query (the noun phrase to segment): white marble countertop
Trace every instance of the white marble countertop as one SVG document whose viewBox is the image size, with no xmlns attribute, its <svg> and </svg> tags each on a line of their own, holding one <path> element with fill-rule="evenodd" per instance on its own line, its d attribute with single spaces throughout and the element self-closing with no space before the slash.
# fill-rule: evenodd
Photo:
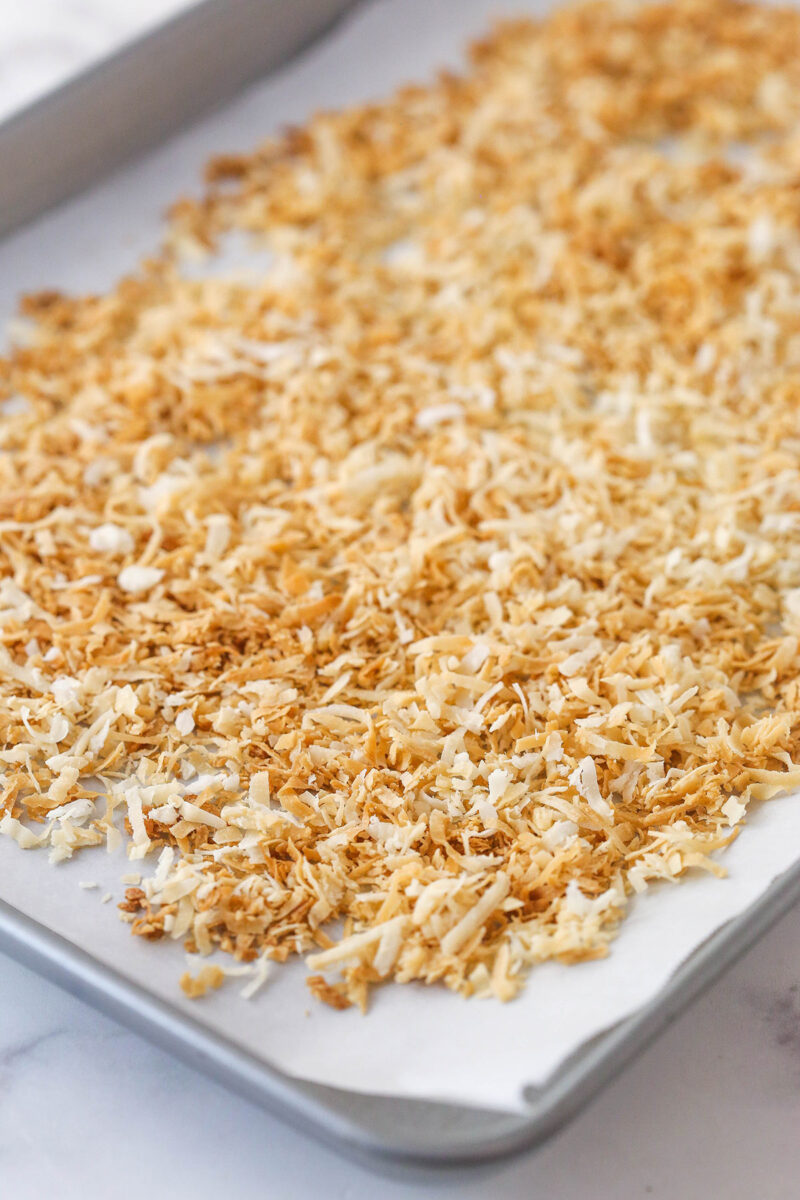
<svg viewBox="0 0 800 1200">
<path fill-rule="evenodd" d="M 497 1168 L 436 1177 L 376 1176 L 321 1149 L 0 955 L 0 1194 L 4 1200 L 129 1200 L 144 1196 L 207 1199 L 224 1194 L 245 1200 L 272 1196 L 298 1200 L 324 1195 L 334 1200 L 408 1200 L 495 1195 L 520 1200 L 541 1196 L 553 1200 L 626 1200 L 637 1197 L 690 1200 L 719 1196 L 731 1200 L 792 1200 L 800 1190 L 800 912 L 799 905 L 564 1132 L 536 1154 Z M 0 0 L 0 119 L 125 39 L 188 0 Z"/>
</svg>

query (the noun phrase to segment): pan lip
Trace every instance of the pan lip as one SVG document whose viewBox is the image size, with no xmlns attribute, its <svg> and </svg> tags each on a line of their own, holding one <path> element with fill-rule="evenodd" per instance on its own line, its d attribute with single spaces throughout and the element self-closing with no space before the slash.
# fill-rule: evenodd
<svg viewBox="0 0 800 1200">
<path fill-rule="evenodd" d="M 719 928 L 690 956 L 651 1002 L 595 1038 L 558 1069 L 540 1088 L 530 1089 L 527 1112 L 506 1114 L 435 1101 L 404 1099 L 402 1104 L 474 1116 L 468 1136 L 449 1137 L 438 1132 L 435 1141 L 421 1140 L 398 1125 L 395 1135 L 387 1137 L 337 1106 L 336 1096 L 360 1094 L 348 1090 L 326 1089 L 284 1073 L 93 956 L 59 934 L 0 899 L 0 950 L 127 1027 L 289 1124 L 371 1167 L 396 1165 L 437 1170 L 467 1167 L 502 1159 L 533 1149 L 562 1128 L 623 1070 L 634 1056 L 652 1043 L 682 1011 L 757 941 L 800 897 L 800 861 L 774 880 L 754 904 Z M 314 1090 L 329 1092 L 329 1102 L 314 1094 Z M 496 1129 L 481 1133 L 481 1122 Z M 375 1096 L 376 1103 L 397 1098 Z"/>
</svg>

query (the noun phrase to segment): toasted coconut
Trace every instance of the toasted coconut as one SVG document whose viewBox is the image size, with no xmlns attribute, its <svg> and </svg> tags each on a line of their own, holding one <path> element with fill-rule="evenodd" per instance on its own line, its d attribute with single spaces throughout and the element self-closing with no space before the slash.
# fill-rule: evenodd
<svg viewBox="0 0 800 1200">
<path fill-rule="evenodd" d="M 554 957 L 570 962 L 605 954 L 632 892 L 695 869 L 723 872 L 713 855 L 735 835 L 750 803 L 798 786 L 800 687 L 799 175 L 800 13 L 718 0 L 650 6 L 603 2 L 501 27 L 473 50 L 469 70 L 378 103 L 321 116 L 251 155 L 216 161 L 202 202 L 180 202 L 164 252 L 105 295 L 77 298 L 47 291 L 25 302 L 26 338 L 0 365 L 0 832 L 59 861 L 92 844 L 124 842 L 138 871 L 121 913 L 137 935 L 235 955 L 258 988 L 271 961 L 308 953 L 312 969 L 338 972 L 337 984 L 313 975 L 311 992 L 334 1007 L 361 1004 L 379 980 L 440 982 L 465 994 L 512 998 L 532 965 Z M 243 229 L 269 248 L 271 266 L 256 281 L 182 273 L 181 250 L 203 250 Z M 219 984 L 227 973 L 214 966 L 181 981 L 188 995 Z"/>
</svg>

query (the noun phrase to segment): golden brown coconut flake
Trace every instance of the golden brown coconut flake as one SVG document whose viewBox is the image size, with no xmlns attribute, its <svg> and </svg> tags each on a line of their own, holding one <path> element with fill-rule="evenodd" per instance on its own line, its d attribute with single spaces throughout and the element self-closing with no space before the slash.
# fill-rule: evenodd
<svg viewBox="0 0 800 1200">
<path fill-rule="evenodd" d="M 45 292 L 25 302 L 26 338 L 2 363 L 0 390 L 0 634 L 3 833 L 60 861 L 82 847 L 123 840 L 143 882 L 127 894 L 125 917 L 140 936 L 181 940 L 191 952 L 228 951 L 264 980 L 267 960 L 308 953 L 312 993 L 337 1007 L 361 1003 L 379 980 L 441 982 L 462 993 L 513 997 L 531 966 L 552 957 L 570 963 L 605 954 L 631 893 L 697 868 L 723 873 L 713 854 L 734 836 L 749 804 L 797 786 L 800 608 L 800 142 L 800 15 L 789 9 L 684 0 L 668 5 L 595 4 L 501 27 L 473 50 L 469 71 L 364 107 L 322 115 L 257 152 L 212 164 L 206 199 L 176 206 L 169 249 L 106 295 L 80 298 Z M 184 271 L 179 251 L 223 242 L 234 230 L 255 235 L 272 260 L 257 281 Z M 190 994 L 223 980 L 203 974 L 183 979 Z"/>
</svg>

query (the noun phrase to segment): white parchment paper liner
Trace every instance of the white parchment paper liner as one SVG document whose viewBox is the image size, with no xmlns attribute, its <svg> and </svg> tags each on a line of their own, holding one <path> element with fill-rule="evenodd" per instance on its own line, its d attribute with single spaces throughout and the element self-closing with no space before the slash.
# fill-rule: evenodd
<svg viewBox="0 0 800 1200">
<path fill-rule="evenodd" d="M 118 920 L 115 905 L 99 902 L 107 888 L 122 899 L 121 873 L 155 865 L 126 863 L 94 850 L 52 869 L 41 852 L 22 852 L 15 844 L 0 838 L 0 897 L 101 960 L 288 1073 L 325 1084 L 396 1096 L 433 1098 L 497 1109 L 523 1108 L 522 1089 L 539 1084 L 585 1042 L 653 999 L 684 959 L 716 929 L 752 904 L 775 878 L 800 858 L 800 797 L 772 801 L 752 814 L 743 834 L 724 856 L 728 880 L 695 874 L 679 886 L 662 885 L 634 901 L 609 959 L 570 968 L 551 963 L 532 972 L 525 994 L 510 1005 L 461 999 L 441 989 L 395 986 L 379 990 L 368 1018 L 352 1010 L 340 1014 L 312 1001 L 304 985 L 305 968 L 299 962 L 277 969 L 254 1001 L 241 1000 L 236 982 L 199 1002 L 186 1001 L 176 983 L 186 963 L 180 946 L 135 940 Z M 160 212 L 182 191 L 196 187 L 203 161 L 214 152 L 249 147 L 285 122 L 302 120 L 310 111 L 382 95 L 396 83 L 425 77 L 438 66 L 458 64 L 463 43 L 485 30 L 488 19 L 499 12 L 543 11 L 545 3 L 480 0 L 378 0 L 363 6 L 313 50 L 221 112 L 87 195 L 24 230 L 3 247 L 0 268 L 0 311 L 10 316 L 19 292 L 46 286 L 77 290 L 104 287 L 157 242 Z M 98 889 L 80 890 L 80 881 L 98 881 Z"/>
</svg>

